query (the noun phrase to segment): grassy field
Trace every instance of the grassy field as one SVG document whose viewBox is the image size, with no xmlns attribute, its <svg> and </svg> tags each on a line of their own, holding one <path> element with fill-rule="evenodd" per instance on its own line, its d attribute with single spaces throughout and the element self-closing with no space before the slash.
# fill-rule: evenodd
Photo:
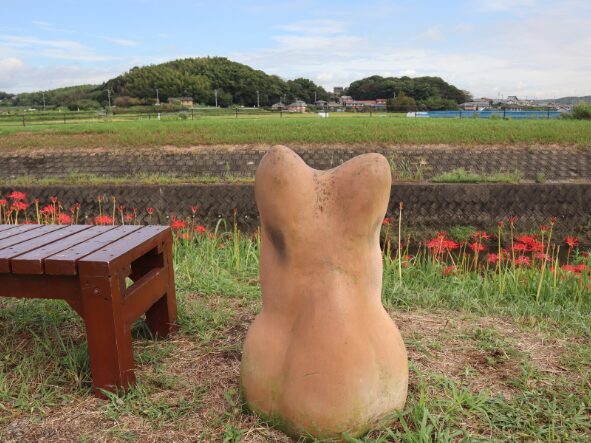
<svg viewBox="0 0 591 443">
<path fill-rule="evenodd" d="M 133 330 L 139 384 L 128 393 L 102 401 L 91 396 L 89 367 L 82 323 L 63 303 L 52 301 L 0 299 L 0 441 L 157 442 L 169 441 L 286 442 L 290 440 L 246 410 L 240 397 L 238 381 L 241 346 L 248 326 L 260 308 L 257 240 L 232 233 L 211 239 L 205 235 L 193 241 L 179 240 L 175 249 L 180 331 L 167 341 L 151 341 L 141 321 Z M 442 265 L 432 260 L 416 259 L 399 274 L 397 261 L 385 258 L 383 302 L 399 326 L 409 352 L 411 376 L 409 397 L 405 411 L 363 438 L 351 442 L 536 441 L 587 441 L 591 440 L 591 297 L 588 291 L 567 282 L 552 287 L 550 276 L 540 297 L 535 296 L 539 272 L 534 269 L 507 272 L 503 291 L 498 291 L 499 280 L 473 272 L 444 276 Z"/>
<path fill-rule="evenodd" d="M 35 149 L 118 148 L 156 147 L 169 145 L 181 147 L 204 145 L 276 144 L 280 143 L 313 145 L 340 144 L 368 145 L 389 144 L 514 145 L 546 145 L 557 144 L 586 147 L 591 147 L 591 124 L 585 121 L 563 120 L 524 120 L 444 119 L 419 119 L 370 116 L 355 114 L 335 115 L 323 120 L 314 115 L 297 117 L 237 118 L 210 117 L 193 120 L 106 122 L 24 127 L 0 127 L 0 150 Z"/>
</svg>

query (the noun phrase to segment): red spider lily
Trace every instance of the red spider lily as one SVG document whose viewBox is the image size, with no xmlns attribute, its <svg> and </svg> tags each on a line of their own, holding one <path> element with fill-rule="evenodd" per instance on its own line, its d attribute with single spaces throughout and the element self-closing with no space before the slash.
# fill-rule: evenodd
<svg viewBox="0 0 591 443">
<path fill-rule="evenodd" d="M 58 198 L 55 196 L 51 196 L 50 199 L 51 203 L 55 204 L 56 202 L 57 204 Z"/>
<path fill-rule="evenodd" d="M 547 261 L 545 262 L 551 261 L 551 257 L 547 254 L 542 252 L 536 252 L 534 255 L 535 258 L 541 261 Z"/>
<path fill-rule="evenodd" d="M 514 264 L 518 266 L 522 266 L 529 267 L 531 263 L 531 261 L 529 257 L 522 255 L 517 257 L 516 257 L 514 261 Z"/>
<path fill-rule="evenodd" d="M 573 248 L 577 246 L 579 244 L 579 240 L 577 237 L 571 236 L 566 236 L 564 242 L 570 247 L 568 248 Z"/>
<path fill-rule="evenodd" d="M 478 253 L 485 250 L 486 249 L 484 245 L 482 243 L 478 242 L 472 242 L 474 243 L 469 243 L 468 245 L 473 252 Z"/>
<path fill-rule="evenodd" d="M 154 213 L 155 209 L 153 207 L 149 207 L 145 209 L 147 210 L 145 211 L 149 214 L 147 215 L 152 215 Z"/>
<path fill-rule="evenodd" d="M 541 224 L 539 228 L 540 232 L 548 232 L 550 228 L 549 227 L 548 225 Z"/>
<path fill-rule="evenodd" d="M 586 259 L 587 258 L 589 257 L 589 252 L 585 251 L 583 252 L 581 252 L 581 256 Z"/>
<path fill-rule="evenodd" d="M 532 235 L 523 235 L 516 238 L 515 237 L 515 241 L 522 243 L 523 243 L 526 245 L 531 246 L 536 240 L 534 236 Z"/>
<path fill-rule="evenodd" d="M 13 201 L 12 207 L 14 210 L 21 211 L 25 211 L 29 206 L 29 204 L 21 201 L 15 201 L 14 203 Z"/>
<path fill-rule="evenodd" d="M 492 236 L 484 231 L 476 231 L 471 234 L 471 237 L 475 239 L 476 240 L 487 240 L 491 238 Z"/>
<path fill-rule="evenodd" d="M 54 214 L 56 211 L 56 209 L 54 205 L 45 205 L 41 211 L 42 214 L 47 215 Z"/>
<path fill-rule="evenodd" d="M 490 264 L 496 264 L 500 259 L 499 255 L 498 254 L 490 253 L 491 254 L 487 254 L 486 261 Z"/>
<path fill-rule="evenodd" d="M 7 205 L 7 201 L 4 199 L 0 199 L 0 206 L 5 206 Z"/>
<path fill-rule="evenodd" d="M 134 220 L 134 214 L 130 213 L 129 213 L 125 215 L 124 219 L 126 222 L 130 222 Z"/>
<path fill-rule="evenodd" d="M 123 212 L 125 208 L 125 206 L 123 205 L 118 205 L 118 210 L 119 212 Z"/>
<path fill-rule="evenodd" d="M 574 265 L 566 264 L 562 266 L 561 265 L 561 270 L 565 271 L 566 272 L 571 272 L 575 273 L 576 272 L 576 268 Z"/>
<path fill-rule="evenodd" d="M 71 217 L 68 215 L 64 213 L 60 213 L 58 219 L 58 223 L 61 224 L 70 224 L 71 222 Z"/>
<path fill-rule="evenodd" d="M 437 238 L 445 238 L 447 234 L 445 231 L 441 231 L 437 232 Z"/>
<path fill-rule="evenodd" d="M 498 227 L 501 228 L 504 226 L 504 221 L 502 220 L 500 221 L 498 221 L 497 224 Z"/>
<path fill-rule="evenodd" d="M 21 201 L 26 199 L 26 194 L 22 192 L 17 191 L 14 191 L 6 197 L 10 198 L 11 200 Z"/>
<path fill-rule="evenodd" d="M 575 266 L 575 272 L 580 273 L 587 270 L 589 268 L 584 264 L 580 264 Z"/>
<path fill-rule="evenodd" d="M 195 227 L 194 230 L 196 232 L 200 235 L 204 234 L 206 232 L 206 228 L 202 225 L 199 225 Z"/>
<path fill-rule="evenodd" d="M 449 265 L 451 266 L 447 266 L 443 271 L 443 275 L 445 276 L 449 276 L 454 274 L 457 273 L 457 266 L 453 265 Z"/>
<path fill-rule="evenodd" d="M 544 244 L 541 242 L 534 241 L 529 247 L 529 250 L 532 252 L 536 252 L 540 253 L 544 251 Z"/>
<path fill-rule="evenodd" d="M 426 243 L 427 248 L 430 249 L 433 254 L 438 255 L 444 252 L 447 252 L 458 248 L 460 246 L 452 240 L 448 239 L 447 240 L 444 236 L 440 236 L 431 240 Z"/>
<path fill-rule="evenodd" d="M 175 231 L 179 230 L 184 229 L 187 227 L 187 223 L 186 221 L 177 219 L 173 217 L 170 223 L 170 227 Z"/>
<path fill-rule="evenodd" d="M 511 216 L 507 219 L 509 223 L 512 226 L 517 222 L 518 218 L 517 216 Z"/>
<path fill-rule="evenodd" d="M 383 225 L 390 225 L 392 223 L 392 219 L 391 217 L 387 217 L 383 219 L 382 224 Z"/>
<path fill-rule="evenodd" d="M 97 196 L 97 200 L 100 204 L 103 200 L 103 196 L 102 194 Z"/>
<path fill-rule="evenodd" d="M 557 217 L 553 216 L 551 217 L 550 217 L 549 221 L 552 226 L 556 224 L 557 220 Z"/>
<path fill-rule="evenodd" d="M 113 219 L 111 216 L 105 215 L 101 215 L 103 216 L 98 216 L 94 218 L 94 223 L 97 225 L 108 225 L 113 224 Z"/>
<path fill-rule="evenodd" d="M 201 206 L 195 205 L 193 206 L 191 206 L 191 208 L 192 214 L 196 214 L 198 211 L 200 207 Z"/>
<path fill-rule="evenodd" d="M 520 243 L 515 243 L 512 248 L 514 252 L 522 252 L 520 253 L 526 252 L 528 251 L 528 247 L 526 244 Z"/>
</svg>

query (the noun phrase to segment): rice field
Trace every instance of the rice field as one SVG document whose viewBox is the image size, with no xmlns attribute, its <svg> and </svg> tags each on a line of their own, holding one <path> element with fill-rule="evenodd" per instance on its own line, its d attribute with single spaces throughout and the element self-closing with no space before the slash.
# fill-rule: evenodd
<svg viewBox="0 0 591 443">
<path fill-rule="evenodd" d="M 0 127 L 0 150 L 91 148 L 110 148 L 117 149 L 168 146 L 186 147 L 200 145 L 291 144 L 304 144 L 309 146 L 338 145 L 450 145 L 460 146 L 485 145 L 564 145 L 591 148 L 591 123 L 586 121 L 564 120 L 526 120 L 454 119 L 424 119 L 388 117 L 383 114 L 367 115 L 334 113 L 328 118 L 320 118 L 315 114 L 281 118 L 277 116 L 240 118 L 210 117 L 191 120 L 152 120 L 117 122 L 104 121 L 78 124 Z"/>
</svg>

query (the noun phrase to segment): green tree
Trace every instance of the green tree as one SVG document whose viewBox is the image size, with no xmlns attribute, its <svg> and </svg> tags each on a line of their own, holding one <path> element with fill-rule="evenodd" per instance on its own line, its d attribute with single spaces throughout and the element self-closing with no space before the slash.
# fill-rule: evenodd
<svg viewBox="0 0 591 443">
<path fill-rule="evenodd" d="M 406 96 L 405 92 L 401 92 L 396 98 L 392 99 L 388 99 L 387 106 L 388 111 L 397 112 L 413 112 L 417 110 L 417 105 L 415 100 L 411 97 Z"/>
</svg>

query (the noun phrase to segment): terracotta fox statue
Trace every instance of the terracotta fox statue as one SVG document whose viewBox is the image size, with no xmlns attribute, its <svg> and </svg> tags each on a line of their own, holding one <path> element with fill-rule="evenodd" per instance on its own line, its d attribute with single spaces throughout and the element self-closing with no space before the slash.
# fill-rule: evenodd
<svg viewBox="0 0 591 443">
<path fill-rule="evenodd" d="M 380 228 L 387 208 L 391 184 L 391 172 L 387 160 L 379 154 L 365 154 L 352 159 L 334 169 L 322 171 L 309 168 L 298 155 L 285 146 L 275 146 L 264 156 L 256 172 L 255 193 L 262 226 L 260 274 L 263 302 L 262 310 L 249 328 L 244 346 L 241 368 L 241 384 L 246 402 L 255 412 L 280 425 L 291 435 L 304 435 L 319 438 L 339 438 L 345 434 L 356 436 L 365 432 L 380 419 L 404 406 L 407 394 L 408 378 L 407 354 L 399 331 L 381 303 L 382 259 L 379 243 Z"/>
</svg>

